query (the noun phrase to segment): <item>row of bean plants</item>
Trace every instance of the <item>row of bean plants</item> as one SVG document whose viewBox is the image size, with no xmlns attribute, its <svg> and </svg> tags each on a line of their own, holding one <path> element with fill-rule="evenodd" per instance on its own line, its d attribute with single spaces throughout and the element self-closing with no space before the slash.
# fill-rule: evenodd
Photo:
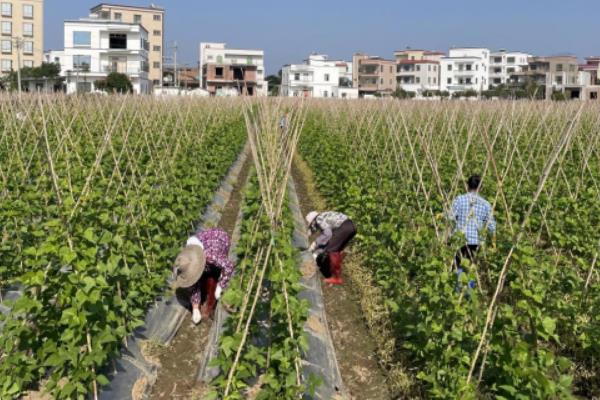
<svg viewBox="0 0 600 400">
<path fill-rule="evenodd" d="M 390 311 L 396 343 L 395 359 L 407 363 L 406 368 L 414 371 L 417 383 L 406 389 L 406 396 L 441 398 L 502 398 L 509 399 L 590 397 L 600 395 L 600 370 L 596 361 L 600 355 L 600 281 L 596 267 L 599 249 L 600 197 L 600 110 L 597 105 L 583 103 L 555 104 L 549 102 L 413 103 L 385 101 L 368 103 L 318 102 L 310 106 L 299 150 L 314 171 L 317 186 L 332 207 L 348 213 L 358 224 L 357 250 L 387 300 L 385 305 Z M 453 198 L 466 190 L 466 177 L 475 173 L 483 175 L 483 195 L 492 203 L 498 223 L 497 246 L 488 241 L 480 251 L 476 265 L 467 265 L 465 274 L 457 278 L 453 258 L 463 239 L 452 233 L 452 223 L 448 218 Z M 467 283 L 468 279 L 477 282 L 472 290 Z"/>
<path fill-rule="evenodd" d="M 163 101 L 128 97 L 26 97 L 22 100 L 4 96 L 0 100 L 0 222 L 3 232 L 0 250 L 0 286 L 21 284 L 24 295 L 14 303 L 0 335 L 0 399 L 17 397 L 30 390 L 46 390 L 55 398 L 84 398 L 88 393 L 96 394 L 107 381 L 106 373 L 127 335 L 142 324 L 146 308 L 165 287 L 171 264 L 184 237 L 190 232 L 245 141 L 243 114 L 237 103 L 190 100 Z"/>
<path fill-rule="evenodd" d="M 301 289 L 300 274 L 297 264 L 297 253 L 292 244 L 294 225 L 287 203 L 287 184 L 290 174 L 291 163 L 300 130 L 303 109 L 288 112 L 288 119 L 284 130 L 279 127 L 280 117 L 284 112 L 279 102 L 264 100 L 247 104 L 245 108 L 246 123 L 256 171 L 245 193 L 241 236 L 238 246 L 239 263 L 235 277 L 223 300 L 234 311 L 219 342 L 219 355 L 213 362 L 223 373 L 215 379 L 209 398 L 236 399 L 298 399 L 316 383 L 313 379 L 303 380 L 301 363 L 302 352 L 308 349 L 303 329 L 308 313 L 308 302 L 297 297 Z"/>
</svg>

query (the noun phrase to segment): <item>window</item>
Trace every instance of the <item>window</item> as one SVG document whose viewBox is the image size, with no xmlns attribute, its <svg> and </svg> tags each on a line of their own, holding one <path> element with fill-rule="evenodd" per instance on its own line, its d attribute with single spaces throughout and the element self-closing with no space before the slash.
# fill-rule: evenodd
<svg viewBox="0 0 600 400">
<path fill-rule="evenodd" d="M 155 69 L 159 69 L 161 66 L 160 62 L 153 62 L 153 68 Z"/>
<path fill-rule="evenodd" d="M 34 15 L 33 5 L 23 5 L 23 17 L 26 18 L 32 19 L 34 17 L 33 13 Z"/>
<path fill-rule="evenodd" d="M 112 33 L 110 34 L 109 35 L 109 48 L 112 49 L 127 49 L 127 35 L 125 34 Z"/>
<path fill-rule="evenodd" d="M 33 24 L 31 23 L 23 23 L 23 35 L 25 36 L 32 37 L 33 35 Z"/>
<path fill-rule="evenodd" d="M 416 77 L 416 83 L 419 84 L 420 82 L 420 77 Z"/>
<path fill-rule="evenodd" d="M 390 66 L 390 71 L 388 72 L 393 73 L 393 66 Z"/>
<path fill-rule="evenodd" d="M 431 77 L 428 77 L 428 84 L 431 84 Z"/>
<path fill-rule="evenodd" d="M 2 21 L 1 26 L 1 31 L 2 35 L 12 35 L 12 22 L 6 21 Z"/>
<path fill-rule="evenodd" d="M 153 20 L 156 21 L 161 21 L 162 17 L 161 19 L 161 15 L 157 14 L 156 13 L 153 17 Z"/>
<path fill-rule="evenodd" d="M 8 53 L 8 54 L 12 53 L 12 41 L 10 40 L 2 40 L 1 45 L 2 54 L 3 53 Z"/>
<path fill-rule="evenodd" d="M 470 64 L 466 64 L 466 69 L 467 71 L 471 71 L 472 69 L 472 65 Z"/>
<path fill-rule="evenodd" d="M 494 63 L 501 63 L 502 61 L 502 57 L 494 57 Z"/>
<path fill-rule="evenodd" d="M 162 51 L 161 50 L 161 46 L 159 45 L 154 45 L 153 47 L 153 51 L 158 52 Z"/>
<path fill-rule="evenodd" d="M 447 78 L 447 84 L 452 84 L 452 78 Z"/>
<path fill-rule="evenodd" d="M 324 91 L 323 93 L 323 97 L 327 98 L 328 96 L 328 91 Z"/>
<path fill-rule="evenodd" d="M 161 31 L 159 30 L 154 30 L 153 33 L 154 36 L 161 36 Z"/>
<path fill-rule="evenodd" d="M 0 63 L 0 68 L 2 71 L 3 72 L 11 71 L 12 69 L 12 61 L 3 59 Z"/>
<path fill-rule="evenodd" d="M 34 61 L 32 60 L 24 60 L 23 63 L 24 67 L 31 68 L 33 68 L 34 64 Z"/>
<path fill-rule="evenodd" d="M 330 79 L 330 75 L 329 74 L 325 74 L 324 76 L 324 80 L 327 82 L 329 82 Z"/>
<path fill-rule="evenodd" d="M 219 78 L 221 78 L 223 77 L 223 73 L 224 71 L 223 67 L 216 67 L 215 70 L 215 76 Z"/>
<path fill-rule="evenodd" d="M 91 47 L 91 32 L 79 31 L 74 31 L 73 34 L 73 45 L 76 47 Z"/>
<path fill-rule="evenodd" d="M 3 2 L 1 4 L 1 15 L 5 17 L 12 17 L 12 5 L 11 3 Z"/>
<path fill-rule="evenodd" d="M 476 69 L 478 72 L 479 68 L 479 64 L 476 64 Z"/>
<path fill-rule="evenodd" d="M 556 67 L 556 71 L 558 72 L 562 72 L 563 70 L 563 64 L 557 64 Z"/>
<path fill-rule="evenodd" d="M 433 79 L 433 84 L 437 84 L 437 79 L 435 76 Z"/>
<path fill-rule="evenodd" d="M 448 64 L 447 69 L 448 71 L 452 71 L 452 64 Z"/>
<path fill-rule="evenodd" d="M 86 70 L 87 69 L 88 71 L 91 65 L 91 56 L 89 55 L 74 55 L 73 58 L 73 67 L 76 69 Z"/>
<path fill-rule="evenodd" d="M 507 59 L 507 63 L 510 64 L 514 64 L 515 62 L 515 57 L 508 57 Z"/>
<path fill-rule="evenodd" d="M 32 55 L 33 53 L 34 48 L 33 47 L 33 42 L 31 41 L 25 41 L 23 44 L 23 53 L 28 55 Z"/>
<path fill-rule="evenodd" d="M 515 68 L 507 68 L 507 73 L 513 73 L 515 72 Z"/>
<path fill-rule="evenodd" d="M 501 78 L 494 78 L 494 84 L 501 84 Z"/>
<path fill-rule="evenodd" d="M 436 72 L 437 72 L 437 67 L 435 64 L 433 67 L 433 71 Z"/>
<path fill-rule="evenodd" d="M 416 71 L 420 71 L 420 65 L 416 65 Z"/>
<path fill-rule="evenodd" d="M 556 79 L 556 84 L 561 85 L 562 85 L 563 81 L 563 77 L 561 76 L 557 76 Z"/>
<path fill-rule="evenodd" d="M 142 16 L 137 14 L 135 15 L 134 16 L 134 23 L 138 23 L 138 24 L 142 22 Z"/>
<path fill-rule="evenodd" d="M 109 20 L 110 18 L 110 12 L 106 11 L 102 11 L 100 14 L 100 18 L 105 20 Z"/>
<path fill-rule="evenodd" d="M 122 19 L 122 13 L 114 13 L 114 19 L 117 21 L 121 21 Z"/>
<path fill-rule="evenodd" d="M 494 69 L 494 73 L 499 74 L 502 72 L 502 68 L 497 67 L 495 68 Z"/>
<path fill-rule="evenodd" d="M 432 65 L 428 64 L 428 71 L 431 71 L 431 66 Z"/>
<path fill-rule="evenodd" d="M 380 84 L 383 84 L 384 82 L 383 78 L 380 79 Z"/>
<path fill-rule="evenodd" d="M 294 75 L 294 79 L 295 81 L 299 81 L 300 79 L 300 75 L 299 73 L 295 73 Z"/>
</svg>

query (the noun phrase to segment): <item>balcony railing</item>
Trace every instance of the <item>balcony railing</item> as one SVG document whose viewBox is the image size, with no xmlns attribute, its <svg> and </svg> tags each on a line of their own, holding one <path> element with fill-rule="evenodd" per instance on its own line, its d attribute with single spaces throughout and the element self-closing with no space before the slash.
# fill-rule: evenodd
<svg viewBox="0 0 600 400">
<path fill-rule="evenodd" d="M 137 75 L 143 73 L 148 73 L 148 70 L 146 68 L 134 67 L 118 66 L 104 65 L 102 68 L 102 72 L 107 73 L 119 73 L 131 75 Z"/>
</svg>

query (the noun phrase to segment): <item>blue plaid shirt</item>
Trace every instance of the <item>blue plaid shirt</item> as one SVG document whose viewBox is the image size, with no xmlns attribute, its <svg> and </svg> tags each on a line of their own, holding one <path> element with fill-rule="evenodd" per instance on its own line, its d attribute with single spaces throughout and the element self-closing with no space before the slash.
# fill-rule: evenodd
<svg viewBox="0 0 600 400">
<path fill-rule="evenodd" d="M 464 233 L 468 245 L 479 245 L 484 241 L 479 236 L 481 230 L 487 228 L 490 233 L 494 233 L 496 228 L 496 222 L 493 216 L 490 203 L 477 194 L 471 192 L 466 194 L 459 196 L 454 200 L 452 208 L 453 214 L 453 218 L 455 222 L 455 232 L 460 231 Z"/>
</svg>

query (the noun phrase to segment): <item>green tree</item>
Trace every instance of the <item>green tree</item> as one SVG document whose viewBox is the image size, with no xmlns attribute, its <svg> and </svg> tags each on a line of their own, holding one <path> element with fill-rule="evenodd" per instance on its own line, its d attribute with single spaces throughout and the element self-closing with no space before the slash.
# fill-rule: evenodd
<svg viewBox="0 0 600 400">
<path fill-rule="evenodd" d="M 413 92 L 407 91 L 399 87 L 392 93 L 392 97 L 400 99 L 409 99 L 415 97 L 415 93 Z"/>
<path fill-rule="evenodd" d="M 282 70 L 280 69 L 277 74 L 278 75 L 270 75 L 266 77 L 266 81 L 268 82 L 269 88 L 269 93 L 271 96 L 275 96 L 279 95 L 280 88 L 282 76 Z"/>
<path fill-rule="evenodd" d="M 106 80 L 95 81 L 95 85 L 98 90 L 100 90 L 112 93 L 130 93 L 134 90 L 131 82 L 129 78 L 126 74 L 116 72 L 112 72 L 107 76 Z"/>
</svg>

